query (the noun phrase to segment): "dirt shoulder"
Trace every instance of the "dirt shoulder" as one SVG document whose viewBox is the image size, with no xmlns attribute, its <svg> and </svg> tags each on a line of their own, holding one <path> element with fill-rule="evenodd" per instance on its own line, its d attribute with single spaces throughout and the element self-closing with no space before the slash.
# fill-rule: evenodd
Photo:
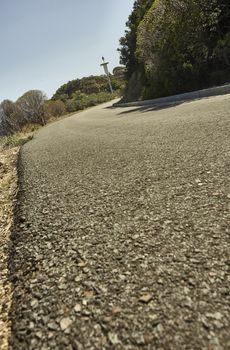
<svg viewBox="0 0 230 350">
<path fill-rule="evenodd" d="M 17 159 L 20 147 L 18 146 L 5 150 L 1 150 L 0 157 L 0 339 L 1 349 L 8 349 L 8 339 L 10 332 L 10 323 L 8 315 L 11 306 L 12 292 L 12 287 L 10 282 L 8 279 L 8 257 L 10 242 L 11 229 L 13 225 L 13 213 L 17 191 L 17 171 L 16 169 Z"/>
<path fill-rule="evenodd" d="M 22 145 L 34 137 L 32 132 L 27 133 L 20 133 L 6 137 L 1 137 L 0 140 L 0 349 L 3 350 L 9 349 L 8 341 L 10 334 L 11 326 L 9 316 L 9 311 L 11 307 L 12 296 L 13 292 L 12 285 L 9 279 L 8 266 L 8 262 L 11 238 L 11 234 L 14 222 L 14 210 L 16 202 L 16 198 L 18 187 L 17 162 L 21 144 Z"/>
</svg>

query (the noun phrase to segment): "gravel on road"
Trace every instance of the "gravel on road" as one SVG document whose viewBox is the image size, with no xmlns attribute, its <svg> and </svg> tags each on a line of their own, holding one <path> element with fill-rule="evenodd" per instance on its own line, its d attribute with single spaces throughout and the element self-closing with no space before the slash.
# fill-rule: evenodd
<svg viewBox="0 0 230 350">
<path fill-rule="evenodd" d="M 11 311 L 12 327 L 11 348 L 15 350 L 62 349 L 73 350 L 98 349 L 196 349 L 209 350 L 230 349 L 230 189 L 229 185 L 230 163 L 230 95 L 183 103 L 165 108 L 144 107 L 136 108 L 111 108 L 108 104 L 97 107 L 48 126 L 39 131 L 32 141 L 23 146 L 20 156 L 20 188 L 15 230 L 12 236 L 12 249 L 10 262 L 11 280 L 14 286 L 13 302 Z"/>
</svg>

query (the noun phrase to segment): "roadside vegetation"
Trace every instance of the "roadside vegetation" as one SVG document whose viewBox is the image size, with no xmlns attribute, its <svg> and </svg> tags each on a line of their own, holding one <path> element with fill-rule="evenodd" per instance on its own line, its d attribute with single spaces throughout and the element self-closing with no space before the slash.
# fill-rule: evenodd
<svg viewBox="0 0 230 350">
<path fill-rule="evenodd" d="M 230 0 L 135 0 L 133 10 L 128 19 L 125 34 L 120 40 L 121 63 L 126 67 L 126 77 L 127 83 L 123 100 L 130 101 L 137 99 L 146 99 L 166 96 L 222 84 L 230 81 Z"/>
<path fill-rule="evenodd" d="M 7 137 L 1 138 L 0 149 L 0 272 L 0 337 L 0 348 L 3 350 L 9 349 L 8 339 L 10 335 L 11 325 L 10 323 L 9 312 L 11 306 L 12 294 L 12 284 L 8 277 L 9 277 L 8 264 L 8 260 L 11 238 L 11 232 L 14 221 L 14 215 L 13 215 L 17 191 L 17 168 L 16 170 L 18 153 L 20 148 L 18 144 L 20 144 L 23 137 L 23 143 L 26 138 L 18 135 L 16 139 L 12 140 Z"/>
<path fill-rule="evenodd" d="M 106 76 L 91 76 L 73 80 L 61 86 L 56 92 L 51 99 L 48 100 L 45 94 L 39 90 L 30 90 L 25 93 L 14 102 L 10 100 L 4 100 L 0 105 L 0 143 L 9 143 L 16 144 L 24 141 L 23 134 L 27 134 L 33 131 L 40 126 L 44 125 L 48 122 L 56 119 L 69 113 L 71 113 L 109 101 L 117 97 L 121 96 L 125 85 L 124 76 L 124 68 L 120 67 L 115 67 L 111 76 L 111 81 L 114 92 L 110 93 L 108 82 Z M 11 136 L 7 139 L 1 139 L 6 136 Z"/>
</svg>

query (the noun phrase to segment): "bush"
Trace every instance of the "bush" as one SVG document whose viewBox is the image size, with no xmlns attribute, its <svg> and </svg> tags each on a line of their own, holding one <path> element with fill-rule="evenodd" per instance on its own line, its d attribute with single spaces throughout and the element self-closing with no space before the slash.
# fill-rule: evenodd
<svg viewBox="0 0 230 350">
<path fill-rule="evenodd" d="M 59 117 L 65 113 L 66 111 L 66 107 L 64 102 L 60 100 L 52 101 L 51 99 L 50 101 L 46 101 L 44 105 L 44 114 L 48 120 L 51 117 Z"/>
<path fill-rule="evenodd" d="M 21 130 L 22 126 L 25 125 L 26 121 L 24 117 L 22 112 L 17 104 L 9 100 L 5 100 L 0 104 L 1 114 L 0 118 L 1 120 L 1 128 L 4 129 L 4 134 L 11 134 L 20 130 Z"/>
<path fill-rule="evenodd" d="M 69 113 L 73 112 L 77 110 L 76 102 L 72 99 L 68 99 L 67 101 L 66 99 L 65 105 L 66 111 Z"/>
<path fill-rule="evenodd" d="M 44 103 L 46 99 L 45 95 L 42 91 L 38 90 L 29 90 L 20 97 L 18 99 L 16 103 L 17 106 L 22 113 L 24 118 L 27 122 L 38 123 L 44 126 L 46 122 L 44 116 Z"/>
<path fill-rule="evenodd" d="M 118 97 L 118 93 L 114 93 L 112 94 L 108 92 L 93 93 L 88 95 L 79 91 L 75 91 L 71 96 L 71 99 L 67 100 L 65 105 L 68 112 L 72 112 L 85 109 L 86 108 L 98 105 L 98 104 L 106 102 Z"/>
</svg>

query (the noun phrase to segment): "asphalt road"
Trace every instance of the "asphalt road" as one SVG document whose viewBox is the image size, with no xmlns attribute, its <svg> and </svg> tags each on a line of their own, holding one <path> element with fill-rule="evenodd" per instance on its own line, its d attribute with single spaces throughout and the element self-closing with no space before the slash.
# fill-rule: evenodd
<svg viewBox="0 0 230 350">
<path fill-rule="evenodd" d="M 13 350 L 34 349 L 66 349 L 70 350 L 99 349 L 196 349 L 209 350 L 230 349 L 230 210 L 229 164 L 230 154 L 230 94 L 161 108 L 111 108 L 109 104 L 96 107 L 50 125 L 40 130 L 32 141 L 23 146 L 20 159 L 20 190 L 10 267 L 14 286 L 13 302 L 11 311 L 12 325 L 11 346 Z"/>
</svg>

